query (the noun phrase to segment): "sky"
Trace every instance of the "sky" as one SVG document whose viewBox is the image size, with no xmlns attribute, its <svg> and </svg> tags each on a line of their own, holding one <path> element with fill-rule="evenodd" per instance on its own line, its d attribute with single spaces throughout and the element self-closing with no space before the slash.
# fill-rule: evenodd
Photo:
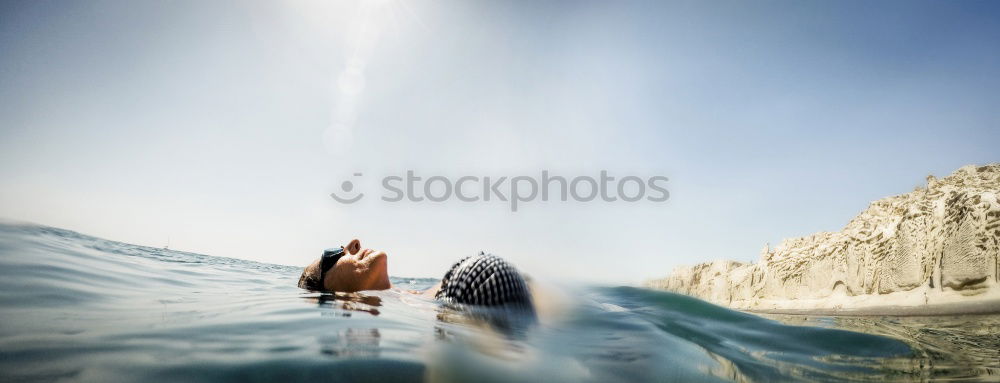
<svg viewBox="0 0 1000 383">
<path fill-rule="evenodd" d="M 306 265 L 328 248 L 358 237 L 364 246 L 388 251 L 391 275 L 438 277 L 458 258 L 482 250 L 503 256 L 536 277 L 632 285 L 667 274 L 676 266 L 718 259 L 754 261 L 764 243 L 841 228 L 873 200 L 914 190 L 928 174 L 944 176 L 964 165 L 1000 161 L 1000 5 L 987 1 L 790 1 L 508 2 L 441 0 L 305 1 L 41 1 L 0 1 L 0 218 L 59 227 L 125 242 L 288 265 Z M 539 176 L 543 169 L 561 176 L 666 176 L 667 202 L 527 202 L 514 213 L 503 202 L 384 202 L 379 180 L 409 172 L 425 176 Z M 330 197 L 346 180 L 367 196 L 356 204 L 340 204 Z"/>
</svg>

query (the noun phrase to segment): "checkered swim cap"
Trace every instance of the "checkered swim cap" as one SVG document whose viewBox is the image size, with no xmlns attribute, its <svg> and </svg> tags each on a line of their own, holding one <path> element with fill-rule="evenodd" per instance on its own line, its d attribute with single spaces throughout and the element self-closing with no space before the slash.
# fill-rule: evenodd
<svg viewBox="0 0 1000 383">
<path fill-rule="evenodd" d="M 494 255 L 482 253 L 464 258 L 453 265 L 443 278 L 440 289 L 435 297 L 449 303 L 490 306 L 517 306 L 533 309 L 530 295 L 525 281 L 517 270 L 503 259 Z"/>
</svg>

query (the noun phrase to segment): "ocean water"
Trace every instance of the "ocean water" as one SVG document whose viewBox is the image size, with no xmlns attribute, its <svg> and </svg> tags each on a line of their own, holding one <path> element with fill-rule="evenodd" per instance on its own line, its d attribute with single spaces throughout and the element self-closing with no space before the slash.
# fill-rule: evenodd
<svg viewBox="0 0 1000 383">
<path fill-rule="evenodd" d="M 536 322 L 510 315 L 461 312 L 396 290 L 350 294 L 318 294 L 295 287 L 301 269 L 120 243 L 55 228 L 0 223 L 0 381 L 187 382 L 359 382 L 455 382 L 840 381 L 1000 380 L 1000 316 L 930 317 L 858 317 L 758 316 L 726 309 L 690 297 L 633 287 L 563 286 L 543 304 L 554 306 Z M 393 278 L 393 283 L 402 289 L 424 290 L 438 280 Z"/>
</svg>

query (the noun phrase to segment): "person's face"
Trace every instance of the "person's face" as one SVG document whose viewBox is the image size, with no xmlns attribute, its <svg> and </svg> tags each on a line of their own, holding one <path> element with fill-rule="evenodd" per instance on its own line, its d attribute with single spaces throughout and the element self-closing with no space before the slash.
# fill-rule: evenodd
<svg viewBox="0 0 1000 383">
<path fill-rule="evenodd" d="M 334 291 L 351 292 L 366 290 L 383 290 L 391 287 L 388 276 L 387 267 L 387 254 L 382 251 L 377 251 L 370 249 L 362 249 L 358 239 L 353 239 L 345 248 L 345 254 L 338 261 L 324 276 L 323 284 L 325 289 Z"/>
</svg>

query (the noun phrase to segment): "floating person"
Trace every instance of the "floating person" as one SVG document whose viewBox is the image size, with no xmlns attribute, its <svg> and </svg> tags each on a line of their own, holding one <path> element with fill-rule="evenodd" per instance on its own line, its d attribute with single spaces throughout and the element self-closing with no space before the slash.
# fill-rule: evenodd
<svg viewBox="0 0 1000 383">
<path fill-rule="evenodd" d="M 421 293 L 450 304 L 483 307 L 521 308 L 533 311 L 532 298 L 525 280 L 515 267 L 498 256 L 481 252 L 478 254 L 461 259 L 447 271 L 439 284 Z M 298 283 L 300 288 L 318 291 L 353 292 L 368 290 L 386 290 L 392 288 L 387 270 L 388 256 L 385 252 L 361 248 L 360 240 L 354 238 L 345 246 L 325 250 L 322 256 L 304 269 Z"/>
</svg>

